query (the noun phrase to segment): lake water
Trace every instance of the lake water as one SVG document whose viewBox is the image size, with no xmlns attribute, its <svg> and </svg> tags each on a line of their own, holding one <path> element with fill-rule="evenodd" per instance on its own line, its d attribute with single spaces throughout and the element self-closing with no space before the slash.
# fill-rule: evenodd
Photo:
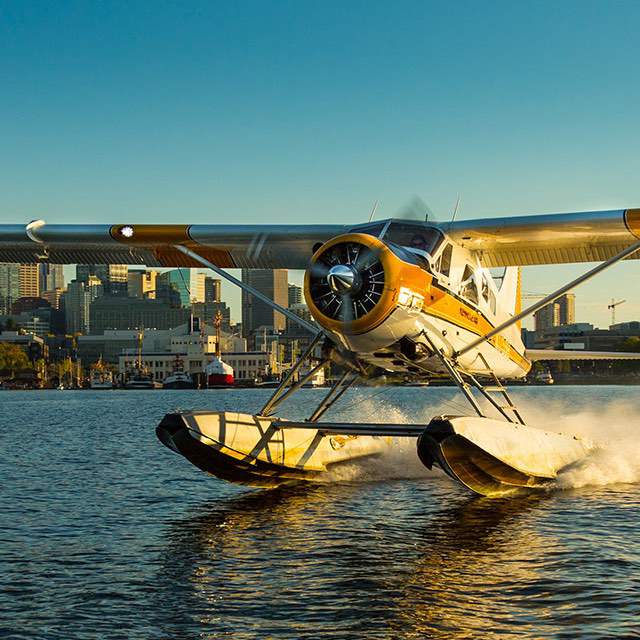
<svg viewBox="0 0 640 640">
<path fill-rule="evenodd" d="M 239 638 L 547 638 L 640 637 L 640 441 L 637 387 L 537 387 L 514 389 L 514 395 L 530 424 L 589 435 L 604 443 L 586 462 L 559 477 L 555 490 L 501 500 L 474 497 L 439 472 L 428 472 L 418 461 L 411 442 L 374 464 L 348 467 L 321 485 L 266 491 L 233 486 L 204 474 L 156 441 L 155 426 L 166 412 L 178 409 L 237 409 L 254 412 L 268 396 L 268 390 L 0 392 L 0 638 Z M 352 389 L 328 418 L 418 422 L 438 413 L 469 413 L 452 388 Z M 301 419 L 323 392 L 308 389 L 294 397 L 285 415 Z"/>
</svg>

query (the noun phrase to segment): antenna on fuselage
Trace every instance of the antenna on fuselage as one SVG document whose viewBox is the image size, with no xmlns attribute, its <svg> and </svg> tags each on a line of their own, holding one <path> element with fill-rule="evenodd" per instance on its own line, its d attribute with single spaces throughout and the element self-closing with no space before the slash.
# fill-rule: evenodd
<svg viewBox="0 0 640 640">
<path fill-rule="evenodd" d="M 452 217 L 450 223 L 451 224 L 454 222 L 458 211 L 461 198 L 460 194 L 458 194 L 457 198 L 452 215 Z"/>
<path fill-rule="evenodd" d="M 379 202 L 380 201 L 376 200 L 371 211 L 368 222 L 371 222 L 377 210 Z"/>
</svg>

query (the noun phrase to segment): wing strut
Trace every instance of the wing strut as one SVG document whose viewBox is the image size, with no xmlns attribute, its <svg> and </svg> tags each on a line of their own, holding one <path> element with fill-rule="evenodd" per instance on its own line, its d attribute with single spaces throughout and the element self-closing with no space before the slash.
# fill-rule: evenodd
<svg viewBox="0 0 640 640">
<path fill-rule="evenodd" d="M 506 329 L 524 318 L 534 313 L 555 300 L 567 292 L 593 277 L 604 270 L 623 259 L 632 255 L 640 250 L 640 242 L 637 242 L 609 259 L 599 264 L 592 269 L 521 312 L 513 316 L 486 334 L 473 341 L 454 354 L 455 359 L 473 349 Z"/>
<path fill-rule="evenodd" d="M 233 276 L 204 258 L 195 252 L 182 245 L 175 244 L 174 248 L 213 271 L 230 282 L 266 304 L 292 321 L 298 324 L 310 332 L 314 334 L 318 333 L 318 327 L 305 320 L 288 309 L 278 304 L 262 293 L 253 287 Z"/>
</svg>

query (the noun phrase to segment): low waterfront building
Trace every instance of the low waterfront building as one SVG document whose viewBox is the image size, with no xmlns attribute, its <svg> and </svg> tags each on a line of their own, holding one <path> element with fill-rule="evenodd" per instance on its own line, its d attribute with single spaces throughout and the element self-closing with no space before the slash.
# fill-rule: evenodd
<svg viewBox="0 0 640 640">
<path fill-rule="evenodd" d="M 270 354 L 265 351 L 249 351 L 247 352 L 228 352 L 222 354 L 223 360 L 233 368 L 236 382 L 251 382 L 265 378 L 270 373 Z"/>
<path fill-rule="evenodd" d="M 106 330 L 100 335 L 91 334 L 77 337 L 78 354 L 86 362 L 93 362 L 101 358 L 105 363 L 118 364 L 120 356 L 126 352 L 138 349 L 139 341 L 142 335 L 142 349 L 144 353 L 171 353 L 175 351 L 186 351 L 190 349 L 203 349 L 207 352 L 214 352 L 216 343 L 215 330 L 211 327 L 205 327 L 200 331 L 199 326 L 195 332 L 190 332 L 190 323 L 184 323 L 173 329 L 139 331 L 135 329 L 119 330 Z"/>
<path fill-rule="evenodd" d="M 624 340 L 629 337 L 634 337 L 640 334 L 638 330 L 640 323 L 634 322 L 628 322 L 613 326 L 609 329 L 599 329 L 588 323 L 576 323 L 562 326 L 550 327 L 540 332 L 536 332 L 535 348 L 595 351 L 619 351 Z"/>
<path fill-rule="evenodd" d="M 158 349 L 146 349 L 143 341 L 141 350 L 137 347 L 124 350 L 118 357 L 118 365 L 119 373 L 122 374 L 135 367 L 140 363 L 156 381 L 162 381 L 172 372 L 176 364 L 176 358 L 180 359 L 185 372 L 193 376 L 203 374 L 205 367 L 215 358 L 217 340 L 215 335 L 196 332 L 187 332 L 188 327 L 186 324 L 181 332 L 165 332 L 169 340 L 168 348 Z"/>
</svg>

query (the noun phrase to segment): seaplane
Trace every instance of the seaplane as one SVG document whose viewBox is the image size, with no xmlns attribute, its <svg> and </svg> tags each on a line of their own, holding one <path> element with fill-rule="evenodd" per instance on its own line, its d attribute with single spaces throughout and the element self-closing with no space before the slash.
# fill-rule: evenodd
<svg viewBox="0 0 640 640">
<path fill-rule="evenodd" d="M 525 378 L 535 360 L 640 358 L 640 354 L 526 349 L 521 338 L 521 320 L 622 260 L 640 257 L 640 208 L 601 211 L 517 216 L 440 223 L 427 220 L 390 219 L 359 224 L 263 225 L 221 224 L 142 224 L 80 225 L 48 224 L 39 219 L 24 225 L 0 225 L 0 260 L 8 262 L 95 263 L 143 264 L 152 267 L 208 268 L 309 331 L 310 343 L 267 401 L 252 414 L 229 411 L 195 411 L 166 414 L 155 430 L 161 442 L 202 470 L 227 481 L 262 487 L 321 480 L 334 467 L 382 455 L 400 438 L 414 438 L 419 459 L 429 468 L 436 467 L 475 493 L 491 497 L 548 487 L 562 470 L 586 457 L 596 444 L 576 436 L 532 427 L 515 405 L 504 382 Z M 427 424 L 341 423 L 324 417 L 352 385 L 390 380 L 419 383 L 449 377 L 469 404 L 469 415 L 435 415 Z M 304 269 L 304 294 L 314 323 L 300 317 L 226 271 L 228 269 Z M 584 273 L 523 310 L 521 303 L 521 268 L 527 265 L 595 262 Z M 322 366 L 339 372 L 335 381 L 305 420 L 291 420 L 280 414 L 283 402 L 301 389 Z"/>
</svg>

